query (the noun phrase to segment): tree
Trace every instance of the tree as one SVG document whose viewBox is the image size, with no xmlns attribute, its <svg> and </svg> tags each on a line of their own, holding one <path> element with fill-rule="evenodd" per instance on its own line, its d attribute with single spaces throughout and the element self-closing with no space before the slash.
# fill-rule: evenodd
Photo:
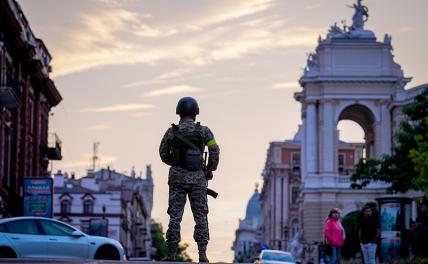
<svg viewBox="0 0 428 264">
<path fill-rule="evenodd" d="M 425 89 L 422 93 L 415 97 L 414 102 L 403 107 L 403 112 L 408 116 L 408 121 L 400 123 L 400 129 L 395 135 L 396 143 L 393 148 L 390 155 L 384 155 L 380 160 L 372 159 L 361 159 L 356 166 L 355 171 L 351 178 L 351 187 L 355 189 L 361 189 L 371 182 L 376 181 L 381 181 L 391 184 L 386 190 L 390 193 L 405 192 L 412 189 L 417 190 L 428 191 L 427 161 L 427 147 L 425 143 L 428 137 L 428 121 L 426 121 L 428 117 L 428 89 Z"/>
<path fill-rule="evenodd" d="M 167 254 L 167 244 L 164 237 L 163 227 L 162 224 L 155 221 L 153 221 L 152 226 L 152 245 L 156 250 L 155 255 L 152 257 L 157 261 L 159 261 L 163 259 Z M 176 261 L 179 262 L 192 262 L 192 260 L 186 251 L 188 247 L 188 243 L 180 243 L 177 250 L 176 255 Z"/>
<path fill-rule="evenodd" d="M 410 150 L 410 160 L 415 164 L 415 170 L 419 173 L 418 177 L 413 180 L 418 189 L 424 192 L 426 197 L 428 198 L 428 132 L 424 134 L 419 134 L 415 135 L 415 139 L 417 143 L 417 147 Z M 428 127 L 428 116 L 425 120 L 425 126 Z"/>
</svg>

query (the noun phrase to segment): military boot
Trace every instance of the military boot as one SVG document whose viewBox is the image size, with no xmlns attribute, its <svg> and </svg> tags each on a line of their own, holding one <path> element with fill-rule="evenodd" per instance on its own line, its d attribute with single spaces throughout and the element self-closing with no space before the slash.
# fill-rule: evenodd
<svg viewBox="0 0 428 264">
<path fill-rule="evenodd" d="M 202 263 L 202 262 L 205 263 L 209 263 L 209 261 L 206 255 L 207 244 L 205 243 L 198 243 L 199 262 Z"/>
<path fill-rule="evenodd" d="M 161 260 L 164 261 L 175 261 L 176 259 L 177 244 L 175 243 L 168 243 L 167 246 L 167 255 Z"/>
</svg>

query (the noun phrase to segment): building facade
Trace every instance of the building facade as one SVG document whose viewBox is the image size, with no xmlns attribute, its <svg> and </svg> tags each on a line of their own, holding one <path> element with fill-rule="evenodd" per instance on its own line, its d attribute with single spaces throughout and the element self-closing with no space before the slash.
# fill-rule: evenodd
<svg viewBox="0 0 428 264">
<path fill-rule="evenodd" d="M 292 240 L 300 240 L 303 233 L 303 222 L 301 216 L 302 211 L 301 208 L 302 169 L 301 160 L 302 132 L 301 127 L 293 139 L 280 142 L 271 142 L 268 150 L 266 162 L 263 172 L 263 186 L 261 194 L 262 213 L 261 234 L 261 243 L 267 245 L 271 248 L 282 250 L 288 250 Z M 338 154 L 336 158 L 338 166 L 339 182 L 345 184 L 349 185 L 350 175 L 352 175 L 355 165 L 363 155 L 364 147 L 364 143 L 347 143 L 339 140 L 338 145 Z"/>
<path fill-rule="evenodd" d="M 0 217 L 23 215 L 23 201 L 21 191 L 24 177 L 46 177 L 49 160 L 61 160 L 61 142 L 55 134 L 48 135 L 49 111 L 55 106 L 59 104 L 62 99 L 54 83 L 48 76 L 52 69 L 50 63 L 52 58 L 42 40 L 38 39 L 33 33 L 26 18 L 17 2 L 13 0 L 0 1 Z"/>
<path fill-rule="evenodd" d="M 234 252 L 234 262 L 245 263 L 250 263 L 254 262 L 255 257 L 258 255 L 261 244 L 260 245 L 261 237 L 261 205 L 260 194 L 258 190 L 257 184 L 254 192 L 247 205 L 245 218 L 239 221 L 239 226 L 235 233 L 235 241 L 233 242 L 232 249 Z"/>
<path fill-rule="evenodd" d="M 124 247 L 128 257 L 143 257 L 150 258 L 152 254 L 151 237 L 151 212 L 153 204 L 153 181 L 151 167 L 147 166 L 145 179 L 136 176 L 134 169 L 130 176 L 107 169 L 102 169 L 79 179 L 60 172 L 55 175 L 54 186 L 54 217 L 76 227 L 89 234 L 107 236 L 120 242 Z"/>
<path fill-rule="evenodd" d="M 325 217 L 334 206 L 343 209 L 343 215 L 359 209 L 361 203 L 372 201 L 377 197 L 386 193 L 386 185 L 379 183 L 372 183 L 362 190 L 351 189 L 348 181 L 343 178 L 338 158 L 340 147 L 337 125 L 342 120 L 350 120 L 360 125 L 364 132 L 364 152 L 367 158 L 380 158 L 385 154 L 390 154 L 394 134 L 403 118 L 402 106 L 412 101 L 414 96 L 425 89 L 426 85 L 405 90 L 406 85 L 412 78 L 405 77 L 400 65 L 395 62 L 390 37 L 387 33 L 382 41 L 378 41 L 374 32 L 363 28 L 368 18 L 368 8 L 359 0 L 353 6 L 355 12 L 350 26 L 338 27 L 336 23 L 331 27 L 325 38 L 319 37 L 315 51 L 308 56 L 307 65 L 299 82 L 303 90 L 295 94 L 295 99 L 301 103 L 302 125 L 301 180 L 301 226 L 304 230 L 303 237 L 305 241 L 322 241 L 323 237 L 322 225 Z"/>
</svg>

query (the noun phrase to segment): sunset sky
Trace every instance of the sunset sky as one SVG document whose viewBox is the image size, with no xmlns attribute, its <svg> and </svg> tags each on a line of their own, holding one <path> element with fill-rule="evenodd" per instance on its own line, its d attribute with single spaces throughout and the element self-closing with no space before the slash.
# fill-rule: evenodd
<svg viewBox="0 0 428 264">
<path fill-rule="evenodd" d="M 306 63 L 306 54 L 314 50 L 319 35 L 325 37 L 330 25 L 343 20 L 350 26 L 353 9 L 349 8 L 355 1 L 349 0 L 179 0 L 18 0 L 36 36 L 44 41 L 53 58 L 53 71 L 51 76 L 64 99 L 52 112 L 50 130 L 57 133 L 63 142 L 63 161 L 53 163 L 54 170 L 73 171 L 80 177 L 89 169 L 93 142 L 99 142 L 100 166 L 109 166 L 117 171 L 129 173 L 132 167 L 144 173 L 146 164 L 152 164 L 155 186 L 153 217 L 167 227 L 167 166 L 161 163 L 158 153 L 159 143 L 166 129 L 174 122 L 179 122 L 174 110 L 178 99 L 184 96 L 193 96 L 198 100 L 200 108 L 199 122 L 211 128 L 221 149 L 220 165 L 209 185 L 220 193 L 218 200 L 209 199 L 211 238 L 207 253 L 211 261 L 230 261 L 234 258 L 231 249 L 239 219 L 244 217 L 246 204 L 253 192 L 255 183 L 261 183 L 261 175 L 269 142 L 293 138 L 300 122 L 300 105 L 292 96 L 300 89 L 297 82 Z M 392 35 L 395 59 L 403 68 L 406 76 L 412 76 L 413 80 L 407 88 L 428 82 L 426 66 L 428 60 L 426 18 L 428 0 L 365 0 L 370 16 L 365 28 L 373 31 L 381 42 L 385 33 Z M 194 225 L 190 209 L 187 205 L 182 227 L 183 240 L 190 243 L 189 251 L 195 259 L 197 249 L 192 237 Z M 362 141 L 362 129 L 352 122 L 340 122 L 342 139 Z"/>
</svg>

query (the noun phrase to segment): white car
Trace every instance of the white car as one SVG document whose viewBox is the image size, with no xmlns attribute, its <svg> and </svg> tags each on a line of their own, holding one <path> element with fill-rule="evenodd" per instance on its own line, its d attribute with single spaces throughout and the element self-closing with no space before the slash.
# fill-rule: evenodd
<svg viewBox="0 0 428 264">
<path fill-rule="evenodd" d="M 0 258 L 16 258 L 71 259 L 75 258 L 84 259 L 98 259 L 125 260 L 125 253 L 121 244 L 116 240 L 104 237 L 92 236 L 86 234 L 74 227 L 54 219 L 38 217 L 17 217 L 13 218 L 0 219 Z"/>
<path fill-rule="evenodd" d="M 262 250 L 262 251 L 257 259 L 255 263 L 258 264 L 296 264 L 296 263 L 295 259 L 291 253 L 283 251 L 277 250 Z"/>
</svg>

